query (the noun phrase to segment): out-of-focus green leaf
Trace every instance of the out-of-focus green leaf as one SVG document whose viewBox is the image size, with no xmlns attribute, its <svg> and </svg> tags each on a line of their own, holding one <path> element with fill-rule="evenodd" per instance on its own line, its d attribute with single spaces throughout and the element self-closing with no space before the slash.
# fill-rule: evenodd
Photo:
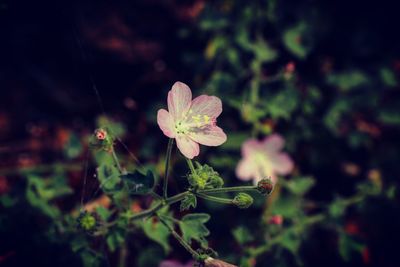
<svg viewBox="0 0 400 267">
<path fill-rule="evenodd" d="M 300 23 L 284 32 L 283 36 L 283 40 L 284 44 L 289 51 L 299 58 L 302 59 L 306 58 L 311 49 L 311 46 L 306 39 L 307 28 L 308 28 L 306 23 L 304 22 L 300 22 Z"/>
<path fill-rule="evenodd" d="M 341 256 L 345 261 L 349 261 L 351 258 L 351 253 L 356 252 L 360 253 L 365 246 L 360 242 L 356 241 L 355 239 L 344 233 L 339 234 L 339 240 L 338 244 L 339 248 L 339 252 Z"/>
<path fill-rule="evenodd" d="M 345 200 L 344 200 L 340 198 L 336 198 L 329 206 L 329 213 L 332 217 L 337 218 L 343 215 L 344 215 L 345 212 L 347 207 Z"/>
<path fill-rule="evenodd" d="M 391 69 L 387 68 L 381 68 L 380 71 L 380 76 L 383 82 L 386 86 L 393 87 L 397 85 L 397 81 L 396 77 L 394 73 Z"/>
<path fill-rule="evenodd" d="M 295 89 L 289 88 L 287 89 L 281 90 L 278 92 L 267 101 L 265 103 L 265 108 L 271 116 L 272 118 L 276 119 L 283 118 L 288 120 L 291 116 L 298 106 L 299 102 L 299 94 Z"/>
<path fill-rule="evenodd" d="M 249 229 L 244 226 L 239 226 L 232 231 L 233 235 L 238 243 L 242 245 L 251 241 L 255 239 L 254 238 Z"/>
<path fill-rule="evenodd" d="M 388 108 L 384 108 L 384 109 L 379 111 L 378 118 L 379 120 L 385 124 L 389 125 L 398 126 L 400 125 L 400 112 L 399 110 L 394 108 L 390 109 Z"/>
<path fill-rule="evenodd" d="M 351 102 L 347 99 L 337 99 L 329 109 L 323 119 L 325 124 L 332 132 L 337 133 L 339 128 L 341 119 L 350 111 L 351 107 Z"/>
<path fill-rule="evenodd" d="M 299 236 L 293 231 L 287 230 L 282 234 L 282 238 L 280 240 L 280 245 L 285 248 L 287 249 L 292 253 L 296 255 L 299 249 L 301 240 Z"/>
<path fill-rule="evenodd" d="M 207 246 L 208 241 L 204 238 L 209 235 L 209 231 L 204 224 L 209 221 L 210 215 L 202 213 L 195 213 L 189 214 L 184 216 L 179 223 L 180 228 L 182 233 L 182 237 L 183 237 L 185 241 L 191 243 L 191 239 L 198 241 L 203 246 Z"/>
<path fill-rule="evenodd" d="M 278 56 L 278 55 L 277 51 L 270 46 L 266 41 L 260 38 L 259 37 L 252 47 L 252 49 L 256 59 L 257 60 L 261 62 L 271 62 L 275 60 Z"/>
<path fill-rule="evenodd" d="M 120 245 L 124 243 L 125 239 L 123 231 L 120 229 L 115 229 L 109 233 L 106 239 L 106 241 L 107 245 L 111 252 L 114 252 Z"/>
<path fill-rule="evenodd" d="M 122 123 L 114 121 L 108 117 L 104 116 L 99 116 L 97 120 L 97 127 L 100 128 L 104 128 L 108 129 L 108 130 L 112 136 L 117 138 L 121 138 L 125 135 L 126 131 L 125 127 Z"/>
<path fill-rule="evenodd" d="M 146 235 L 152 240 L 156 242 L 162 246 L 165 252 L 165 253 L 169 253 L 170 249 L 171 249 L 168 240 L 170 233 L 169 229 L 163 224 L 159 221 L 154 220 L 152 218 L 145 220 L 143 223 L 143 229 Z"/>
<path fill-rule="evenodd" d="M 293 179 L 292 179 L 286 183 L 286 187 L 293 193 L 297 195 L 303 195 L 309 191 L 315 183 L 315 181 L 313 178 L 309 177 L 297 177 Z"/>
<path fill-rule="evenodd" d="M 54 218 L 60 215 L 60 210 L 54 205 L 49 202 L 59 197 L 72 193 L 72 189 L 67 186 L 64 176 L 56 176 L 50 179 L 47 179 L 33 175 L 27 176 L 28 184 L 26 191 L 26 197 L 29 203 L 33 206 L 37 208 L 46 215 L 50 217 Z"/>
<path fill-rule="evenodd" d="M 349 71 L 341 73 L 335 73 L 329 74 L 327 77 L 327 83 L 335 86 L 339 88 L 343 91 L 348 91 L 355 88 L 368 84 L 369 80 L 367 76 L 363 72 L 355 70 L 351 71 Z"/>
<path fill-rule="evenodd" d="M 82 152 L 83 148 L 81 142 L 77 134 L 71 133 L 73 134 L 70 134 L 69 138 L 63 149 L 66 156 L 71 159 L 78 157 Z"/>
</svg>

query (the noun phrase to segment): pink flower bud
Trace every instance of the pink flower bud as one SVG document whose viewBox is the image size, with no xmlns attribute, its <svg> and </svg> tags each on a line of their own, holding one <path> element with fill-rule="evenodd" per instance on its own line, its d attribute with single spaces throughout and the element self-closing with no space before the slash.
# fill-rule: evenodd
<svg viewBox="0 0 400 267">
<path fill-rule="evenodd" d="M 103 129 L 97 129 L 95 133 L 96 138 L 99 140 L 105 140 L 107 136 L 107 132 Z"/>
<path fill-rule="evenodd" d="M 278 225 L 282 225 L 283 221 L 283 216 L 281 215 L 274 215 L 269 219 L 269 223 L 272 224 Z"/>
</svg>

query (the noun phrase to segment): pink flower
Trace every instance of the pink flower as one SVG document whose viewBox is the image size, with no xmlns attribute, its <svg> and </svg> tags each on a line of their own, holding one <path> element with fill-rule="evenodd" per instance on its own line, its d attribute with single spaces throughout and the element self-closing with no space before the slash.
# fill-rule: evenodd
<svg viewBox="0 0 400 267">
<path fill-rule="evenodd" d="M 210 146 L 218 146 L 224 143 L 227 138 L 223 130 L 216 125 L 216 120 L 222 111 L 222 105 L 221 101 L 218 97 L 205 95 L 201 95 L 192 100 L 192 94 L 190 88 L 185 84 L 181 82 L 176 82 L 172 87 L 168 94 L 168 111 L 164 109 L 159 110 L 157 116 L 157 122 L 164 134 L 170 138 L 175 138 L 179 149 L 184 156 L 191 159 L 199 154 L 199 144 Z"/>
<path fill-rule="evenodd" d="M 277 175 L 285 175 L 291 172 L 294 164 L 288 154 L 281 152 L 284 145 L 284 140 L 278 133 L 265 138 L 262 142 L 255 139 L 250 139 L 242 144 L 242 159 L 238 164 L 236 171 L 236 175 L 242 180 L 247 181 L 253 179 L 255 184 L 263 178 L 271 177 L 272 181 L 275 183 L 277 179 Z"/>
<path fill-rule="evenodd" d="M 183 264 L 175 260 L 165 260 L 160 263 L 159 267 L 192 267 L 193 265 L 193 261 L 190 261 L 185 264 Z"/>
</svg>

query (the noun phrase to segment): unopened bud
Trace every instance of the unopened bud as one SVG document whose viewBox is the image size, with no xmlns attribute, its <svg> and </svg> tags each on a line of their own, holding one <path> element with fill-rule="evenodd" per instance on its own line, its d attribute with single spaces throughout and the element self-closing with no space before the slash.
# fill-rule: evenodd
<svg viewBox="0 0 400 267">
<path fill-rule="evenodd" d="M 261 194 L 265 195 L 270 194 L 273 189 L 273 185 L 272 180 L 268 178 L 263 178 L 265 179 L 260 180 L 257 185 L 257 189 Z"/>
<path fill-rule="evenodd" d="M 278 225 L 282 225 L 283 221 L 283 216 L 281 215 L 274 215 L 269 219 L 269 223 L 272 224 Z"/>
<path fill-rule="evenodd" d="M 223 261 L 217 259 L 211 258 L 213 257 L 208 257 L 204 262 L 204 266 L 207 267 L 238 267 L 237 265 L 233 265 Z"/>
<path fill-rule="evenodd" d="M 89 234 L 92 234 L 97 231 L 99 226 L 100 226 L 100 219 L 97 214 L 97 213 L 92 212 L 82 211 L 77 219 L 78 227 L 85 232 Z"/>
<path fill-rule="evenodd" d="M 95 135 L 98 140 L 105 140 L 107 137 L 107 131 L 103 129 L 98 129 L 95 131 Z"/>
<path fill-rule="evenodd" d="M 239 193 L 238 196 L 237 194 L 233 200 L 233 204 L 242 209 L 245 209 L 251 206 L 253 202 L 253 198 L 249 195 L 245 193 Z"/>
</svg>

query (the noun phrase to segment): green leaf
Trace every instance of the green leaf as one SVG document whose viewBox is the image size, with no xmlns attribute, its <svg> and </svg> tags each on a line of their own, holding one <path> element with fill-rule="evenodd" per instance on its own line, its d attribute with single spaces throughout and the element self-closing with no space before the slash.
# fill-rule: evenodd
<svg viewBox="0 0 400 267">
<path fill-rule="evenodd" d="M 70 134 L 69 138 L 63 149 L 66 156 L 71 159 L 78 157 L 82 152 L 83 148 L 79 138 L 77 134 L 71 133 L 73 134 Z"/>
<path fill-rule="evenodd" d="M 233 235 L 238 243 L 242 245 L 251 241 L 255 239 L 254 238 L 251 233 L 247 228 L 243 226 L 239 226 L 232 231 Z"/>
<path fill-rule="evenodd" d="M 398 126 L 400 125 L 400 113 L 397 108 L 387 108 L 387 107 L 380 111 L 378 116 L 379 120 L 385 124 L 389 125 Z"/>
<path fill-rule="evenodd" d="M 306 40 L 307 26 L 305 22 L 300 22 L 299 24 L 287 30 L 283 35 L 283 40 L 284 44 L 288 50 L 296 56 L 301 59 L 303 59 L 307 56 L 311 49 L 311 47 L 309 43 L 309 40 Z"/>
<path fill-rule="evenodd" d="M 154 186 L 155 182 L 155 180 L 154 175 L 152 171 L 148 170 L 146 174 L 140 173 L 142 172 L 137 171 L 123 175 L 120 176 L 126 187 L 127 188 L 130 195 L 137 195 L 146 194 L 150 193 Z"/>
<path fill-rule="evenodd" d="M 297 195 L 303 195 L 309 191 L 315 183 L 315 181 L 313 178 L 309 177 L 297 177 L 291 180 L 286 183 L 286 187 L 293 193 Z"/>
<path fill-rule="evenodd" d="M 356 241 L 355 239 L 344 233 L 339 234 L 339 240 L 338 244 L 339 248 L 339 252 L 341 256 L 345 261 L 349 261 L 351 258 L 351 254 L 354 252 L 361 252 L 364 247 L 364 245 L 360 242 Z"/>
<path fill-rule="evenodd" d="M 186 242 L 191 243 L 192 239 L 198 241 L 203 247 L 207 246 L 208 241 L 204 238 L 209 235 L 209 231 L 204 224 L 210 219 L 210 215 L 203 213 L 195 213 L 193 214 L 189 214 L 184 216 L 179 223 L 183 238 Z"/>
<path fill-rule="evenodd" d="M 101 184 L 102 189 L 107 193 L 111 193 L 121 189 L 120 185 L 119 187 L 121 181 L 119 171 L 113 164 L 110 164 L 106 162 L 100 164 L 100 165 L 97 169 L 97 176 Z"/>
<path fill-rule="evenodd" d="M 106 241 L 107 245 L 111 252 L 113 252 L 125 241 L 123 233 L 120 229 L 117 229 L 109 233 L 106 239 Z"/>
<path fill-rule="evenodd" d="M 274 119 L 283 118 L 288 120 L 299 105 L 299 95 L 298 91 L 292 88 L 281 90 L 278 92 L 267 101 L 265 103 L 265 108 L 268 112 Z"/>
<path fill-rule="evenodd" d="M 344 215 L 345 212 L 347 207 L 345 200 L 344 200 L 340 198 L 336 198 L 329 206 L 329 213 L 332 217 L 337 218 L 338 218 Z"/>
<path fill-rule="evenodd" d="M 363 72 L 355 70 L 351 70 L 353 71 L 349 71 L 342 73 L 331 74 L 327 76 L 327 82 L 332 85 L 339 87 L 342 91 L 349 91 L 352 89 L 365 85 L 369 82 L 369 80 L 365 74 Z"/>
<path fill-rule="evenodd" d="M 300 246 L 300 238 L 294 231 L 286 230 L 282 235 L 282 239 L 281 237 L 280 243 L 284 248 L 288 249 L 291 253 L 296 254 L 297 254 L 298 251 Z"/>
<path fill-rule="evenodd" d="M 383 82 L 386 86 L 393 87 L 397 85 L 397 80 L 395 74 L 391 69 L 387 68 L 382 68 L 380 71 L 380 76 Z"/>
<path fill-rule="evenodd" d="M 197 204 L 197 199 L 195 195 L 193 194 L 189 194 L 181 201 L 180 210 L 181 211 L 189 210 L 192 206 L 192 208 L 196 208 Z"/>
<path fill-rule="evenodd" d="M 51 204 L 51 201 L 59 197 L 72 193 L 72 189 L 67 186 L 64 176 L 56 176 L 50 179 L 47 179 L 33 175 L 27 177 L 28 181 L 28 185 L 26 189 L 26 197 L 28 201 L 32 206 L 37 208 L 46 215 L 50 217 L 54 218 L 60 215 L 60 211 L 56 205 Z"/>
<path fill-rule="evenodd" d="M 168 253 L 171 249 L 168 240 L 170 233 L 169 229 L 163 224 L 161 222 L 154 220 L 152 218 L 145 220 L 143 223 L 143 229 L 147 237 L 161 245 L 166 253 Z"/>
<path fill-rule="evenodd" d="M 256 59 L 260 62 L 270 62 L 274 61 L 277 57 L 278 55 L 277 51 L 270 46 L 266 41 L 261 38 L 257 38 L 257 39 L 256 43 L 252 46 L 252 49 Z"/>
</svg>

